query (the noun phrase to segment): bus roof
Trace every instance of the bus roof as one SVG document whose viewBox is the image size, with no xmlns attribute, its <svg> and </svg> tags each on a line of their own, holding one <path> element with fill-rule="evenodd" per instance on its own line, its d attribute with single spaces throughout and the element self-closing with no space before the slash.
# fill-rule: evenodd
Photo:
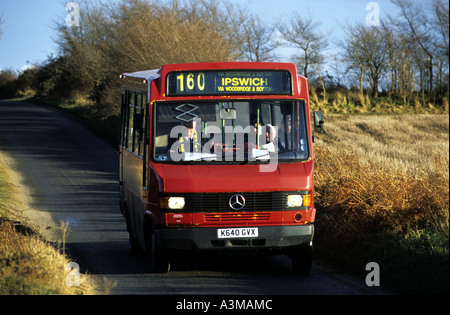
<svg viewBox="0 0 450 315">
<path fill-rule="evenodd" d="M 150 81 L 160 78 L 160 69 L 155 69 L 153 70 L 148 70 L 135 72 L 129 73 L 125 73 L 124 72 L 123 77 L 131 77 L 139 79 L 144 79 Z"/>
</svg>

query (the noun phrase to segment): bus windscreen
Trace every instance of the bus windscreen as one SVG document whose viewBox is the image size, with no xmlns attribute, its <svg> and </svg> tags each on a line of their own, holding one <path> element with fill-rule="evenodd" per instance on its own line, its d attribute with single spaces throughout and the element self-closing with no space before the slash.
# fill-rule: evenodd
<svg viewBox="0 0 450 315">
<path fill-rule="evenodd" d="M 154 127 L 153 140 L 154 154 L 153 158 L 155 162 L 164 163 L 193 162 L 202 164 L 217 163 L 265 163 L 276 158 L 278 162 L 296 162 L 308 160 L 310 156 L 307 141 L 307 123 L 305 105 L 304 100 L 292 101 L 250 101 L 241 100 L 237 101 L 220 102 L 218 101 L 162 102 L 155 103 Z"/>
</svg>

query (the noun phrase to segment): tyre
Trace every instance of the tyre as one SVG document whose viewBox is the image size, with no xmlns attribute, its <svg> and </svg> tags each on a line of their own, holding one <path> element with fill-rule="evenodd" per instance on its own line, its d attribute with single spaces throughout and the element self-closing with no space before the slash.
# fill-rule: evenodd
<svg viewBox="0 0 450 315">
<path fill-rule="evenodd" d="M 170 265 L 168 257 L 166 253 L 161 248 L 157 246 L 154 230 L 152 229 L 148 234 L 146 238 L 146 254 L 150 261 L 150 273 L 168 273 L 170 270 Z"/>
</svg>

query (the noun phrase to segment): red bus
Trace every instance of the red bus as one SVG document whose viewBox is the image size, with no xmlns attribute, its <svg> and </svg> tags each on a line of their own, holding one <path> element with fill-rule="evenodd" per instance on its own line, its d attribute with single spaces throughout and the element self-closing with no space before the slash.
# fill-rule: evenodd
<svg viewBox="0 0 450 315">
<path fill-rule="evenodd" d="M 294 272 L 308 273 L 311 266 L 315 213 L 314 196 L 312 135 L 307 80 L 298 74 L 295 64 L 283 63 L 220 62 L 164 65 L 160 69 L 123 74 L 120 158 L 120 208 L 126 222 L 132 250 L 143 250 L 149 255 L 152 272 L 169 272 L 172 253 L 183 251 L 237 251 L 242 250 L 273 254 L 285 254 L 290 257 Z M 317 124 L 322 123 L 319 112 Z"/>
</svg>

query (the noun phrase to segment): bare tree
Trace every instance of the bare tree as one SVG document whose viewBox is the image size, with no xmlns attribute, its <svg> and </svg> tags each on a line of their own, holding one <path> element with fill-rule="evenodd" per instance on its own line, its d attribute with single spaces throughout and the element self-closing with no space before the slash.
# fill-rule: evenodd
<svg viewBox="0 0 450 315">
<path fill-rule="evenodd" d="M 354 41 L 353 42 L 351 31 L 352 29 L 349 25 L 350 32 L 347 33 L 347 39 L 339 44 L 343 48 L 342 61 L 347 64 L 347 69 L 346 73 L 351 72 L 356 72 L 358 77 L 359 83 L 359 90 L 361 95 L 365 94 L 364 93 L 364 85 L 363 87 L 364 80 L 365 68 L 362 59 L 359 54 L 355 45 L 353 45 Z M 354 69 L 358 69 L 357 71 Z"/>
<path fill-rule="evenodd" d="M 240 5 L 235 2 L 231 2 L 228 0 L 187 0 L 183 1 L 179 0 L 172 0 L 170 1 L 186 3 L 183 7 L 186 13 L 185 16 L 190 19 L 201 19 L 218 34 L 226 40 L 227 44 L 226 48 L 230 55 L 230 59 L 235 60 L 240 56 L 243 40 L 241 35 L 242 31 L 242 25 L 245 25 L 247 17 Z"/>
<path fill-rule="evenodd" d="M 323 61 L 322 52 L 328 47 L 327 36 L 320 33 L 318 29 L 320 25 L 319 21 L 315 23 L 309 15 L 306 16 L 295 13 L 291 19 L 289 25 L 282 24 L 278 24 L 278 30 L 284 43 L 283 44 L 284 46 L 293 47 L 299 49 L 300 53 L 294 57 L 298 60 L 298 64 L 303 70 L 304 77 L 308 77 L 309 71 L 309 67 L 313 64 L 317 64 Z"/>
<path fill-rule="evenodd" d="M 388 72 L 390 75 L 391 83 L 389 87 L 390 91 L 401 98 L 404 104 L 408 104 L 408 99 L 411 100 L 415 89 L 417 68 L 415 65 L 416 48 L 411 44 L 407 35 L 399 33 L 396 29 L 391 27 L 383 23 L 383 27 L 385 35 L 386 47 L 386 53 L 388 57 Z"/>
<path fill-rule="evenodd" d="M 378 93 L 379 83 L 382 75 L 386 69 L 388 64 L 388 56 L 386 53 L 386 35 L 381 28 L 374 27 L 361 24 L 357 24 L 354 26 L 349 28 L 347 34 L 347 38 L 345 46 L 347 59 L 351 66 L 356 64 L 359 67 L 361 75 L 360 80 L 360 89 L 362 89 L 362 78 L 364 73 L 367 73 L 373 96 L 377 97 Z"/>
<path fill-rule="evenodd" d="M 438 46 L 443 54 L 447 57 L 447 63 L 449 59 L 449 2 L 442 0 L 432 0 L 432 7 L 434 15 L 433 24 L 436 30 L 438 35 L 436 39 Z"/>
<path fill-rule="evenodd" d="M 447 93 L 448 95 L 449 72 L 448 74 L 449 62 L 449 2 L 442 0 L 432 0 L 432 10 L 434 17 L 432 20 L 433 28 L 435 29 L 436 33 L 434 41 L 436 48 L 436 52 L 437 58 L 435 58 L 438 71 L 438 83 L 442 93 L 444 93 L 445 89 L 445 85 L 447 85 Z M 445 75 L 445 69 L 447 69 L 447 73 Z M 445 78 L 447 82 L 445 84 Z"/>
<path fill-rule="evenodd" d="M 245 60 L 256 62 L 273 60 L 278 57 L 272 52 L 277 48 L 277 44 L 274 39 L 274 27 L 264 25 L 260 17 L 258 15 L 247 19 L 246 23 L 243 24 L 243 36 L 242 53 Z"/>
<path fill-rule="evenodd" d="M 397 25 L 403 32 L 411 34 L 411 39 L 420 49 L 423 55 L 419 59 L 427 71 L 428 77 L 428 91 L 432 93 L 433 87 L 433 64 L 434 58 L 432 40 L 432 25 L 422 5 L 417 2 L 410 0 L 392 0 L 390 1 L 400 9 L 403 20 L 398 22 Z"/>
</svg>

